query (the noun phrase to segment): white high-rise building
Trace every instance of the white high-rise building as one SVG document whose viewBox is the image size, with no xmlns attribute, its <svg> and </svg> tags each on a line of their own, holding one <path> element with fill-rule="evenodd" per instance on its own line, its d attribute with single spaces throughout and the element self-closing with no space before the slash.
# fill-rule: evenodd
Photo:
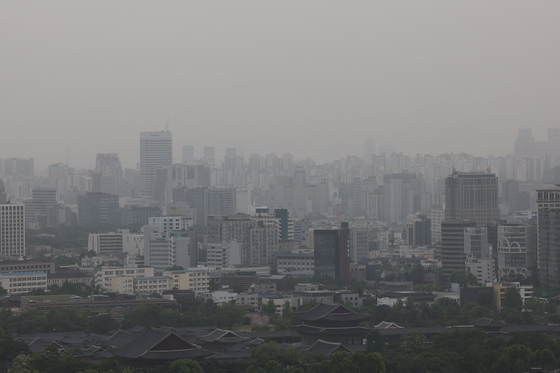
<svg viewBox="0 0 560 373">
<path fill-rule="evenodd" d="M 155 179 L 156 168 L 168 167 L 172 165 L 172 133 L 168 131 L 160 132 L 144 132 L 140 134 L 140 195 L 145 198 L 152 199 L 154 195 Z"/>
<path fill-rule="evenodd" d="M 25 221 L 24 204 L 0 204 L 0 255 L 7 256 L 25 256 Z"/>
</svg>

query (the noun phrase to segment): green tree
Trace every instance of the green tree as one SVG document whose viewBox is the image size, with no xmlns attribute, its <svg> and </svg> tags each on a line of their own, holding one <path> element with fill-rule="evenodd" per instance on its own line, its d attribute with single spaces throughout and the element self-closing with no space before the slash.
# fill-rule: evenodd
<svg viewBox="0 0 560 373">
<path fill-rule="evenodd" d="M 549 314 L 555 314 L 557 310 L 557 306 L 556 305 L 552 300 L 550 297 L 544 307 L 544 311 L 548 313 Z"/>
<path fill-rule="evenodd" d="M 455 283 L 466 284 L 475 286 L 479 286 L 480 285 L 475 275 L 469 272 L 454 272 L 450 274 L 449 281 L 451 283 Z"/>
<path fill-rule="evenodd" d="M 289 320 L 282 317 L 278 317 L 273 320 L 274 329 L 277 330 L 289 330 L 290 328 L 290 322 Z"/>
<path fill-rule="evenodd" d="M 219 327 L 227 326 L 230 330 L 234 324 L 242 324 L 245 319 L 245 311 L 233 302 L 226 302 L 216 308 L 215 315 L 214 315 Z"/>
<path fill-rule="evenodd" d="M 527 298 L 524 305 L 526 310 L 527 310 L 534 314 L 541 314 L 544 309 L 544 304 L 539 300 L 534 297 L 532 297 L 528 299 Z"/>
<path fill-rule="evenodd" d="M 418 354 L 426 349 L 427 339 L 424 334 L 417 332 L 406 335 L 401 336 L 401 343 L 399 349 L 402 353 L 407 354 Z"/>
<path fill-rule="evenodd" d="M 91 317 L 90 322 L 90 329 L 93 333 L 102 334 L 107 334 L 109 331 L 118 329 L 119 325 L 117 321 L 109 314 L 106 313 Z"/>
<path fill-rule="evenodd" d="M 349 356 L 349 354 L 345 352 L 339 351 L 331 355 L 329 359 L 329 373 L 354 373 L 357 369 L 356 365 Z"/>
<path fill-rule="evenodd" d="M 233 289 L 232 287 L 233 292 L 239 294 L 239 293 L 243 293 L 243 287 L 242 289 L 241 285 L 233 285 Z"/>
<path fill-rule="evenodd" d="M 378 329 L 374 329 L 367 334 L 366 339 L 366 353 L 373 353 L 375 352 L 380 353 L 384 351 L 386 341 L 386 337 L 383 336 Z"/>
<path fill-rule="evenodd" d="M 216 282 L 214 278 L 213 278 L 209 280 L 209 292 L 213 292 L 217 290 L 219 290 L 219 286 Z"/>
<path fill-rule="evenodd" d="M 273 300 L 272 299 L 268 299 L 270 300 L 266 303 L 267 304 L 262 306 L 262 311 L 263 313 L 272 314 L 276 313 L 276 307 Z"/>
<path fill-rule="evenodd" d="M 202 368 L 198 362 L 194 360 L 190 359 L 180 359 L 175 361 L 171 363 L 167 371 L 170 373 L 204 373 Z"/>
<path fill-rule="evenodd" d="M 557 361 L 552 351 L 548 349 L 544 349 L 542 350 L 538 350 L 534 352 L 531 358 L 531 366 L 535 366 L 543 368 L 543 370 L 550 371 L 556 369 L 557 365 Z"/>
<path fill-rule="evenodd" d="M 293 314 L 290 301 L 286 300 L 284 303 L 282 310 L 282 318 L 284 318 L 291 321 Z"/>
<path fill-rule="evenodd" d="M 425 272 L 425 268 L 422 265 L 418 264 L 414 266 L 413 266 L 410 271 L 410 275 L 414 285 L 422 284 L 424 279 Z"/>
<path fill-rule="evenodd" d="M 505 292 L 504 294 L 504 298 L 501 303 L 502 307 L 505 307 L 521 311 L 523 306 L 523 301 L 519 293 L 519 290 L 515 287 L 508 287 Z"/>
<path fill-rule="evenodd" d="M 7 294 L 7 290 L 5 289 L 1 286 L 0 287 L 0 296 L 3 296 Z"/>
<path fill-rule="evenodd" d="M 478 293 L 477 294 L 477 304 L 481 306 L 488 307 L 486 308 L 492 309 L 493 305 L 494 297 L 493 290 L 487 289 L 489 290 L 484 290 Z"/>
</svg>

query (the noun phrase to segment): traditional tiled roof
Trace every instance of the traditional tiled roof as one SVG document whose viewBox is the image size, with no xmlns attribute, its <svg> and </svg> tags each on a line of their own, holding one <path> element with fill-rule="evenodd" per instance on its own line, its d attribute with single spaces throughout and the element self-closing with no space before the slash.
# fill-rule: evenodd
<svg viewBox="0 0 560 373">
<path fill-rule="evenodd" d="M 357 326 L 355 327 L 319 327 L 302 324 L 302 325 L 291 326 L 297 333 L 303 334 L 321 336 L 326 336 L 349 335 L 355 335 L 366 334 L 370 329 Z"/>
<path fill-rule="evenodd" d="M 129 359 L 160 360 L 172 360 L 186 358 L 202 358 L 213 353 L 203 350 L 190 343 L 187 342 L 173 332 L 168 332 L 150 328 L 126 345 L 120 348 L 112 349 L 112 353 L 118 356 Z"/>
<path fill-rule="evenodd" d="M 377 329 L 385 329 L 404 328 L 392 322 L 383 321 L 377 325 L 373 326 Z"/>
<path fill-rule="evenodd" d="M 469 322 L 468 324 L 477 327 L 482 328 L 486 327 L 486 328 L 490 327 L 491 328 L 500 328 L 505 326 L 507 325 L 503 323 L 492 319 L 486 318 L 482 318 L 477 320 Z"/>
<path fill-rule="evenodd" d="M 339 351 L 343 351 L 350 352 L 350 350 L 341 343 L 331 342 L 325 341 L 320 339 L 314 343 L 308 350 L 310 352 L 319 352 L 329 357 L 332 353 Z"/>
<path fill-rule="evenodd" d="M 217 329 L 207 335 L 197 337 L 202 341 L 208 343 L 214 343 L 233 344 L 243 342 L 248 340 L 248 337 L 242 337 L 239 335 L 228 330 Z"/>
<path fill-rule="evenodd" d="M 304 321 L 316 321 L 321 319 L 328 321 L 354 321 L 356 322 L 368 320 L 371 315 L 357 313 L 352 311 L 340 304 L 332 304 L 320 303 L 311 309 L 306 311 L 293 313 L 294 315 Z"/>
</svg>

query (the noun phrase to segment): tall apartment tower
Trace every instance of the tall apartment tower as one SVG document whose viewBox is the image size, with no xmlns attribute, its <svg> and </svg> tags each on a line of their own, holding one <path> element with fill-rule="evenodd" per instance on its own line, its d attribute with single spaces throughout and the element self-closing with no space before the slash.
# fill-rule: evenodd
<svg viewBox="0 0 560 373">
<path fill-rule="evenodd" d="M 168 131 L 160 132 L 144 132 L 140 134 L 140 195 L 145 198 L 152 199 L 154 195 L 156 169 L 171 166 L 172 164 L 172 133 Z"/>
<path fill-rule="evenodd" d="M 537 204 L 538 208 L 537 221 L 538 249 L 537 253 L 538 269 L 542 288 L 550 289 L 556 287 L 560 287 L 560 188 L 555 189 L 547 189 L 537 190 Z"/>
<path fill-rule="evenodd" d="M 477 224 L 473 221 L 453 220 L 455 221 L 443 221 L 441 224 L 441 237 L 442 273 L 443 281 L 448 283 L 450 274 L 454 272 L 466 273 L 465 234 L 465 228 L 475 228 Z"/>
<path fill-rule="evenodd" d="M 184 145 L 182 149 L 182 162 L 186 164 L 186 163 L 194 161 L 194 146 L 192 145 Z"/>
<path fill-rule="evenodd" d="M 454 171 L 452 175 L 448 176 L 445 180 L 445 220 L 466 220 L 475 221 L 478 226 L 484 226 L 489 223 L 497 221 L 499 217 L 498 202 L 498 179 L 495 174 L 474 172 L 470 173 L 465 173 Z"/>
<path fill-rule="evenodd" d="M 203 149 L 203 157 L 209 161 L 212 165 L 215 161 L 215 149 L 214 147 L 206 146 Z"/>
<path fill-rule="evenodd" d="M 314 230 L 314 269 L 316 278 L 327 277 L 333 278 L 337 281 L 340 281 L 343 286 L 350 286 L 350 230 L 347 222 L 341 222 L 341 229 L 320 229 Z"/>
<path fill-rule="evenodd" d="M 24 205 L 20 204 L 1 203 L 0 206 L 0 255 L 5 256 L 25 256 L 25 218 Z"/>
</svg>

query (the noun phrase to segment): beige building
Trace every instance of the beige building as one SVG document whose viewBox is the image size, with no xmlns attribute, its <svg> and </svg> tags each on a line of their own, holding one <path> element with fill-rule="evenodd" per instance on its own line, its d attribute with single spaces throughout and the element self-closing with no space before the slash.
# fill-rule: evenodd
<svg viewBox="0 0 560 373">
<path fill-rule="evenodd" d="M 119 275 L 110 277 L 110 292 L 116 292 L 122 294 L 130 294 L 134 293 L 134 280 L 135 276 L 129 275 Z"/>
<path fill-rule="evenodd" d="M 143 295 L 155 293 L 161 293 L 166 290 L 170 290 L 171 286 L 172 278 L 165 276 L 155 276 L 153 277 L 140 277 L 134 278 L 134 292 L 137 294 Z"/>
<path fill-rule="evenodd" d="M 199 294 L 208 292 L 208 288 L 209 278 L 207 269 L 194 269 L 179 270 L 165 271 L 164 270 L 163 275 L 171 278 L 171 289 L 176 288 L 179 290 L 191 290 L 195 292 L 195 296 L 198 296 Z"/>
</svg>

